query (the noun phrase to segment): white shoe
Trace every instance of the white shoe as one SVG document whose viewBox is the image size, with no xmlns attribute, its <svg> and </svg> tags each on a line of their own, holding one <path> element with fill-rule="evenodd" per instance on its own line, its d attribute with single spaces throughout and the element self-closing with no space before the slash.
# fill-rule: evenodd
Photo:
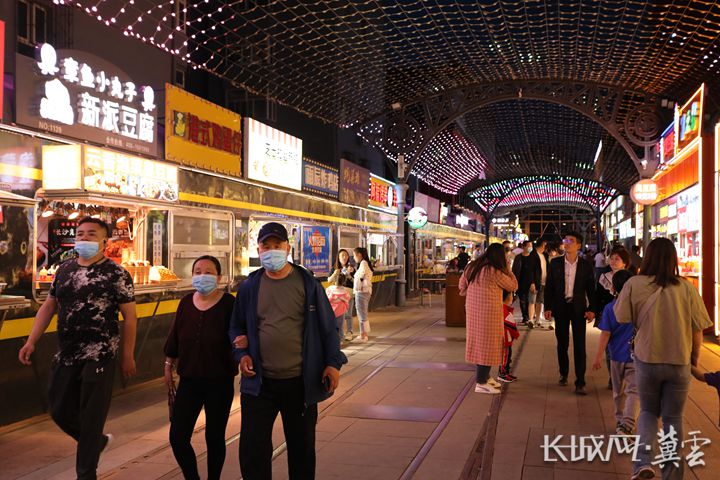
<svg viewBox="0 0 720 480">
<path fill-rule="evenodd" d="M 494 395 L 502 393 L 496 388 L 495 388 L 487 383 L 485 384 L 476 384 L 475 388 L 475 392 L 477 393 Z"/>
<path fill-rule="evenodd" d="M 489 385 L 497 389 L 499 389 L 501 388 L 501 384 L 494 379 L 492 378 L 488 378 L 487 383 Z"/>
<path fill-rule="evenodd" d="M 344 338 L 344 340 L 349 342 L 353 340 L 354 337 L 352 332 L 347 332 L 349 333 L 345 333 Z"/>
</svg>

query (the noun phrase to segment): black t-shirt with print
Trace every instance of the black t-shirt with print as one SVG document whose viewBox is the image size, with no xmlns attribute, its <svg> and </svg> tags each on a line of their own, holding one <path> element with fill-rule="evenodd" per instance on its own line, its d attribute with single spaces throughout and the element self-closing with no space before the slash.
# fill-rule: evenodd
<svg viewBox="0 0 720 480">
<path fill-rule="evenodd" d="M 88 360 L 100 361 L 109 356 L 115 356 L 120 342 L 118 313 L 120 305 L 134 301 L 134 288 L 131 276 L 125 269 L 108 259 L 87 267 L 79 265 L 76 258 L 65 262 L 59 267 L 49 293 L 58 303 L 58 328 L 59 350 L 55 359 L 66 366 Z"/>
</svg>

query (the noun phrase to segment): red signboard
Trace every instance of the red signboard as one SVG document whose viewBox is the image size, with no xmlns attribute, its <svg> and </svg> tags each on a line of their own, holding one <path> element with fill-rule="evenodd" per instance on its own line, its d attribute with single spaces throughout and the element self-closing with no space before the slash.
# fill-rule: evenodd
<svg viewBox="0 0 720 480">
<path fill-rule="evenodd" d="M 674 123 L 664 133 L 660 140 L 661 164 L 665 163 L 669 161 L 674 157 L 675 153 L 675 136 Z"/>
<path fill-rule="evenodd" d="M 178 122 L 177 118 L 186 114 L 188 127 L 185 135 L 175 132 L 176 135 L 185 136 L 188 141 L 200 145 L 209 147 L 236 155 L 240 155 L 242 146 L 242 134 L 238 131 L 234 131 L 227 127 L 222 126 L 209 120 L 204 120 L 190 113 L 180 112 L 173 112 L 176 118 L 175 125 L 179 125 L 185 122 Z"/>
<path fill-rule="evenodd" d="M 4 44 L 5 38 L 5 25 L 3 21 L 0 21 L 0 120 L 2 120 L 3 113 L 4 107 L 3 97 L 4 91 L 4 60 L 5 54 L 4 50 L 5 46 Z"/>
</svg>

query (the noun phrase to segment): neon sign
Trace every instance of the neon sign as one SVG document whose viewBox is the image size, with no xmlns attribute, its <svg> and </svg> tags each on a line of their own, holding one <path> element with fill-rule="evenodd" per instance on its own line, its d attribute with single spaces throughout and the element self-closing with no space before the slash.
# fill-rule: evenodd
<svg viewBox="0 0 720 480">
<path fill-rule="evenodd" d="M 677 138 L 677 153 L 694 140 L 701 134 L 702 123 L 704 88 L 704 83 L 688 102 L 681 108 L 676 111 L 676 125 L 675 130 Z"/>
</svg>

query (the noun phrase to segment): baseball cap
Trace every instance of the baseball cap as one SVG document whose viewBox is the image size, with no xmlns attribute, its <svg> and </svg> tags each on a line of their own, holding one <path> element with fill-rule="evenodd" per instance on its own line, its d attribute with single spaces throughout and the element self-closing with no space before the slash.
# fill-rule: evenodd
<svg viewBox="0 0 720 480">
<path fill-rule="evenodd" d="M 275 237 L 283 241 L 289 241 L 288 236 L 286 228 L 282 225 L 276 222 L 269 222 L 261 227 L 258 236 L 258 243 L 262 243 L 267 239 L 271 237 Z"/>
</svg>

